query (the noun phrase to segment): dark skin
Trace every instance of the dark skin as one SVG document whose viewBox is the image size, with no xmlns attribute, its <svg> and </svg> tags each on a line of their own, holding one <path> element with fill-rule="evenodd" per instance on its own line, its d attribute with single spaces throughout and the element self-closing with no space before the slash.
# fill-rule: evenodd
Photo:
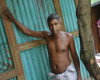
<svg viewBox="0 0 100 80">
<path fill-rule="evenodd" d="M 71 63 L 71 61 L 69 57 L 69 49 L 71 52 L 72 58 L 76 69 L 77 71 L 78 76 L 78 80 L 81 80 L 80 66 L 78 57 L 76 51 L 75 46 L 74 39 L 72 35 L 66 32 L 64 32 L 60 30 L 61 28 L 61 23 L 57 20 L 59 19 L 53 19 L 49 22 L 49 26 L 50 32 L 48 31 L 33 31 L 29 29 L 22 24 L 13 17 L 13 16 L 7 7 L 2 9 L 2 14 L 7 16 L 11 21 L 13 21 L 22 32 L 29 36 L 40 38 L 42 38 L 46 40 L 47 41 L 47 45 L 49 57 L 50 65 L 52 72 L 56 74 L 60 74 L 64 72 Z"/>
</svg>

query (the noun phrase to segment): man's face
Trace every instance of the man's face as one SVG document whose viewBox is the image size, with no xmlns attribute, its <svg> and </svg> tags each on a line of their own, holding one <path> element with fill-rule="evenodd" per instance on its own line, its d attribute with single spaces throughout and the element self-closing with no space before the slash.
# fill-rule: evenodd
<svg viewBox="0 0 100 80">
<path fill-rule="evenodd" d="M 58 19 L 52 19 L 49 23 L 49 28 L 52 33 L 55 33 L 61 29 L 61 24 Z"/>
</svg>

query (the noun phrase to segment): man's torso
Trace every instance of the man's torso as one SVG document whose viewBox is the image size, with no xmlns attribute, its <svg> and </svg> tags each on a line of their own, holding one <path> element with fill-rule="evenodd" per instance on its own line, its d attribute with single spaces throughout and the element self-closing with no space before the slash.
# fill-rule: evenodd
<svg viewBox="0 0 100 80">
<path fill-rule="evenodd" d="M 46 36 L 47 45 L 49 56 L 49 60 L 51 69 L 53 73 L 58 74 L 62 73 L 66 70 L 67 66 L 69 66 L 71 62 L 69 58 L 69 34 L 64 32 L 62 32 L 62 33 L 56 36 L 52 36 L 49 32 Z"/>
</svg>

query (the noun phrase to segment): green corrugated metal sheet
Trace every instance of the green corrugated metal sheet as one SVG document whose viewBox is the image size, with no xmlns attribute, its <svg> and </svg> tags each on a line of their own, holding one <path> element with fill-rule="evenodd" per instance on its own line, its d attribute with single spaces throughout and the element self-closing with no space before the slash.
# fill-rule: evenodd
<svg viewBox="0 0 100 80">
<path fill-rule="evenodd" d="M 55 9 L 54 7 L 53 0 L 6 0 L 8 6 L 11 11 L 17 20 L 18 20 L 26 26 L 32 30 L 40 31 L 47 30 L 45 31 L 49 30 L 46 23 L 47 16 L 52 13 L 55 13 Z M 27 50 L 20 52 L 20 54 L 24 70 L 26 80 L 50 80 L 50 77 L 48 75 L 50 70 L 48 58 L 48 53 L 46 45 L 42 45 L 42 46 L 37 47 Z M 66 31 L 69 32 L 75 31 L 78 30 L 76 14 L 75 15 L 76 10 L 74 2 L 74 0 L 59 0 L 60 2 L 62 13 L 63 13 L 64 23 L 66 27 Z M 35 40 L 37 40 L 37 38 L 35 38 L 27 36 L 24 34 L 13 24 L 14 30 L 16 37 L 18 45 L 19 44 Z M 80 61 L 82 77 L 83 80 L 88 77 L 89 77 L 89 74 L 83 64 L 82 61 Z M 74 38 L 77 52 L 79 57 L 80 57 L 80 41 L 79 37 L 76 37 Z M 5 37 L 6 36 L 4 30 L 1 30 L 3 34 L 3 37 Z M 11 80 L 16 80 L 16 78 L 12 78 Z M 2 26 L 2 23 L 0 23 L 0 26 Z M 0 60 L 2 61 L 3 59 L 1 58 Z M 3 40 L 1 39 L 1 41 L 5 41 Z M 4 38 L 6 41 L 7 39 Z M 7 41 L 4 42 L 5 44 Z M 1 45 L 3 42 L 1 43 L 0 43 Z M 0 48 L 2 48 L 1 46 Z M 6 61 L 5 59 L 4 61 Z M 8 46 L 8 43 L 7 44 Z"/>
<path fill-rule="evenodd" d="M 72 32 L 78 30 L 77 20 L 76 13 L 76 9 L 74 0 L 59 0 L 60 2 L 62 12 L 63 16 L 64 22 L 66 29 L 67 32 Z M 80 61 L 81 72 L 82 80 L 83 80 L 91 76 L 89 74 L 88 72 L 84 66 L 81 60 Z M 76 48 L 79 58 L 80 58 L 80 41 L 79 36 L 75 37 L 74 37 Z"/>
<path fill-rule="evenodd" d="M 40 31 L 45 30 L 49 30 L 48 26 L 47 28 L 46 20 L 47 16 L 53 12 L 54 14 L 55 12 L 54 7 L 52 1 L 53 0 L 26 0 L 28 1 L 24 0 L 6 0 L 7 2 L 7 4 L 13 14 L 17 20 L 18 20 L 26 26 L 32 30 Z M 35 38 L 27 36 L 18 29 L 15 27 L 15 24 L 14 26 L 14 30 L 16 37 L 18 45 L 19 44 L 30 41 L 37 40 L 37 38 Z"/>
<path fill-rule="evenodd" d="M 53 3 L 53 1 L 51 0 L 6 0 L 7 2 L 7 4 L 9 8 L 17 20 L 18 20 L 26 26 L 32 30 L 40 31 L 47 30 L 45 31 L 49 30 L 49 29 L 46 23 L 47 23 L 46 18 L 47 20 L 48 15 L 52 13 L 55 13 L 55 9 Z M 48 52 L 46 46 L 47 45 L 43 45 L 43 46 L 36 47 L 25 51 L 20 52 L 22 62 L 24 70 L 26 80 L 50 80 L 50 77 L 48 75 L 50 71 L 48 57 Z M 33 41 L 33 40 L 37 40 L 37 38 L 35 38 L 27 36 L 21 32 L 18 28 L 15 27 L 15 24 L 14 26 L 14 30 L 16 37 L 18 45 L 19 44 L 26 42 Z"/>
</svg>

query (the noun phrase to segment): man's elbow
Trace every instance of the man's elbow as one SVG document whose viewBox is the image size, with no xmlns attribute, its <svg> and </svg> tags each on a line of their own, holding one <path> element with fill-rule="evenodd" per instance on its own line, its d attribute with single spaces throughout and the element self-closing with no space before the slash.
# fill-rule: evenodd
<svg viewBox="0 0 100 80">
<path fill-rule="evenodd" d="M 24 31 L 23 33 L 28 36 L 32 35 L 31 34 L 31 31 Z"/>
</svg>

